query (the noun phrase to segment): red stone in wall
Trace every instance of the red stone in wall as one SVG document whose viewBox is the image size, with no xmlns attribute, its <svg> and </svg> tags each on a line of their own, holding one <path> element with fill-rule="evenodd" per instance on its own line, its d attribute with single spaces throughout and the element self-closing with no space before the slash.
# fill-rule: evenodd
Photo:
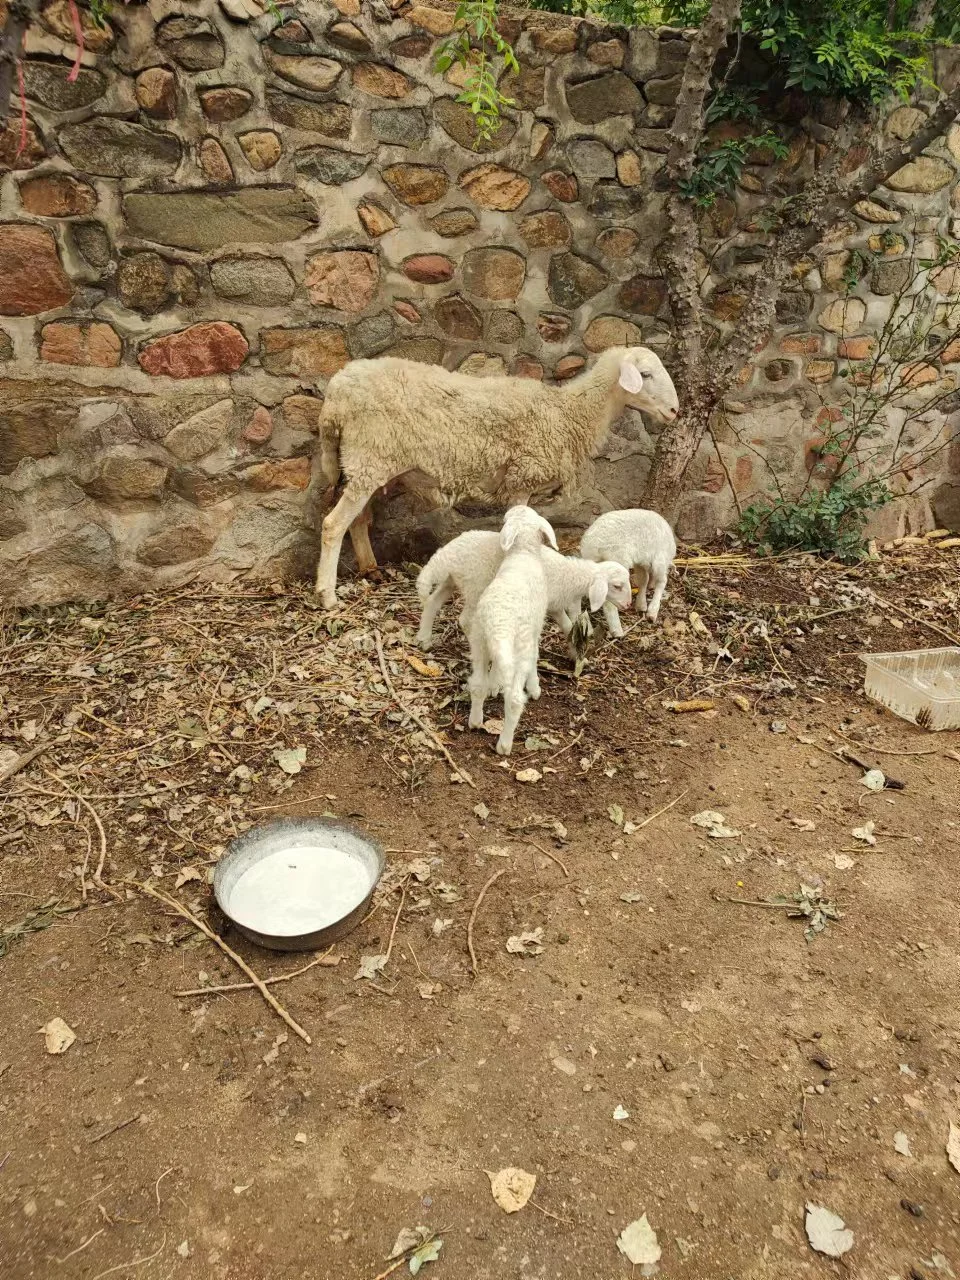
<svg viewBox="0 0 960 1280">
<path fill-rule="evenodd" d="M 200 323 L 181 331 L 151 341 L 141 348 L 138 359 L 142 368 L 150 375 L 185 379 L 235 372 L 243 363 L 250 348 L 240 328 L 223 321 Z"/>
</svg>

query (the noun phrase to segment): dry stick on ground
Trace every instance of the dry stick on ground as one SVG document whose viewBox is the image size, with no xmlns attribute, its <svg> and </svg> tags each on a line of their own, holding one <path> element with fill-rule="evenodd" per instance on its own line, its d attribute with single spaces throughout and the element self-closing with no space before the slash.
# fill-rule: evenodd
<svg viewBox="0 0 960 1280">
<path fill-rule="evenodd" d="M 166 1246 L 167 1236 L 165 1232 L 160 1246 L 149 1256 L 134 1259 L 130 1262 L 118 1264 L 99 1273 L 93 1280 L 103 1280 L 107 1276 L 121 1271 L 134 1269 L 147 1264 L 157 1258 Z"/>
<path fill-rule="evenodd" d="M 86 808 L 92 817 L 97 828 L 100 840 L 100 852 L 97 867 L 93 876 L 94 883 L 99 889 L 110 894 L 117 900 L 122 900 L 119 893 L 103 881 L 102 877 L 107 851 L 107 841 L 104 826 L 97 811 L 85 796 L 71 788 L 56 775 L 45 769 L 45 774 L 64 788 L 66 792 Z M 84 901 L 86 897 L 86 873 L 90 851 L 88 846 L 87 856 L 84 861 L 81 872 L 81 885 Z"/>
<path fill-rule="evenodd" d="M 921 618 L 900 606 L 880 596 L 874 590 L 873 595 L 877 602 L 884 607 L 892 609 L 904 616 L 915 624 L 926 628 L 938 634 L 949 641 L 952 646 L 960 646 L 960 639 L 936 624 Z"/>
<path fill-rule="evenodd" d="M 496 871 L 486 882 L 481 889 L 470 914 L 467 930 L 467 946 L 471 961 L 471 967 L 474 978 L 478 973 L 478 965 L 475 950 L 473 944 L 473 930 L 478 910 L 487 892 L 499 877 L 505 874 L 510 869 L 504 867 Z"/>
<path fill-rule="evenodd" d="M 104 1140 L 107 1138 L 140 1120 L 143 1113 L 142 1112 L 112 1126 L 89 1140 L 89 1144 L 92 1145 Z"/>
<path fill-rule="evenodd" d="M 313 1044 L 310 1036 L 291 1016 L 272 994 L 263 982 L 247 963 L 221 938 L 207 925 L 181 904 L 167 894 L 146 882 L 129 879 L 128 883 L 146 895 L 164 904 L 192 924 L 226 954 L 247 976 L 259 991 L 267 1003 L 290 1028 L 308 1045 Z"/>
<path fill-rule="evenodd" d="M 389 961 L 392 951 L 394 940 L 400 917 L 405 901 L 406 894 L 410 876 L 406 876 L 402 884 L 401 900 L 394 918 L 388 942 L 388 947 L 385 955 L 383 969 Z"/>
<path fill-rule="evenodd" d="M 657 811 L 650 815 L 637 825 L 638 830 L 644 827 L 680 802 L 690 789 L 686 788 L 670 802 Z"/>
<path fill-rule="evenodd" d="M 289 980 L 304 973 L 315 966 L 333 967 L 339 963 L 340 957 L 330 957 L 331 948 L 324 953 L 298 969 L 282 975 L 262 979 L 265 986 L 275 985 Z M 209 994 L 256 989 L 256 984 L 251 982 L 245 982 L 174 991 L 174 996 L 179 997 L 204 996 Z"/>
<path fill-rule="evenodd" d="M 412 718 L 433 741 L 455 772 L 476 791 L 476 785 L 468 772 L 458 765 L 431 725 L 402 701 L 394 686 L 387 667 L 380 632 L 375 628 L 373 632 L 376 645 L 380 668 L 389 691 L 394 700 L 403 712 Z"/>
<path fill-rule="evenodd" d="M 105 1226 L 97 1230 L 80 1245 L 75 1248 L 62 1258 L 56 1259 L 60 1265 L 64 1264 L 67 1260 L 79 1253 L 89 1245 L 94 1240 L 106 1230 Z"/>
<path fill-rule="evenodd" d="M 44 742 L 21 755 L 0 771 L 0 783 L 5 782 L 19 772 L 39 756 L 49 750 L 56 743 L 50 742 Z"/>
<path fill-rule="evenodd" d="M 542 854 L 555 863 L 561 868 L 565 877 L 569 878 L 569 872 L 565 863 L 556 855 L 550 852 L 537 842 L 526 837 L 520 842 L 531 846 L 536 849 Z"/>
<path fill-rule="evenodd" d="M 405 1249 L 397 1260 L 372 1279 L 374 1280 L 384 1280 L 405 1265 L 413 1254 L 437 1238 L 437 1233 L 433 1232 L 422 1241 Z"/>
</svg>

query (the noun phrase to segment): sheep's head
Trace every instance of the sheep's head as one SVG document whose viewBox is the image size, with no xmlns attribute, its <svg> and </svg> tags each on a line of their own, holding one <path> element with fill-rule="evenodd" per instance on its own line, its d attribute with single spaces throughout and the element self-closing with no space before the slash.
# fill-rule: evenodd
<svg viewBox="0 0 960 1280">
<path fill-rule="evenodd" d="M 631 605 L 632 593 L 629 571 L 622 565 L 614 561 L 602 561 L 598 566 L 600 572 L 599 579 L 601 595 L 598 591 L 598 603 L 594 604 L 594 595 L 592 589 L 590 596 L 590 609 L 596 609 L 608 600 L 621 610 L 625 610 Z"/>
<path fill-rule="evenodd" d="M 555 534 L 549 522 L 532 508 L 521 504 L 509 509 L 504 518 L 500 541 L 503 551 L 509 551 L 521 535 L 537 535 L 539 541 L 550 545 L 554 550 L 558 550 Z"/>
<path fill-rule="evenodd" d="M 650 414 L 663 422 L 671 422 L 678 416 L 679 404 L 676 388 L 670 376 L 659 357 L 649 347 L 622 348 L 618 353 L 620 360 L 618 385 L 626 394 L 627 403 L 630 407 Z"/>
</svg>

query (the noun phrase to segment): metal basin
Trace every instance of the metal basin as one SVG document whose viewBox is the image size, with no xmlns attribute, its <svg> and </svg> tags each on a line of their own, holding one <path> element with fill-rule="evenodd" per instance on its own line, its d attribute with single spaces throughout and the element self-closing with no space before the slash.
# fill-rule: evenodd
<svg viewBox="0 0 960 1280">
<path fill-rule="evenodd" d="M 222 912 L 246 938 L 266 948 L 285 951 L 310 950 L 326 946 L 352 930 L 364 916 L 386 863 L 381 847 L 365 833 L 339 820 L 323 818 L 280 818 L 260 824 L 233 841 L 214 870 L 213 893 Z"/>
</svg>

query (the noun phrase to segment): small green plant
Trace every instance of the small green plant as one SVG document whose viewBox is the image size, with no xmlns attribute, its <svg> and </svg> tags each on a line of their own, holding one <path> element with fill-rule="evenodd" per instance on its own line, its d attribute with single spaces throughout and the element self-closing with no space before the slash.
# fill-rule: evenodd
<svg viewBox="0 0 960 1280">
<path fill-rule="evenodd" d="M 680 192 L 701 207 L 710 208 L 719 197 L 731 194 L 739 181 L 752 151 L 759 150 L 769 150 L 777 159 L 785 157 L 789 148 L 773 133 L 768 131 L 762 134 L 727 140 L 700 156 L 691 176 L 679 183 Z"/>
<path fill-rule="evenodd" d="M 760 114 L 756 100 L 757 90 L 747 86 L 721 86 L 714 95 L 707 108 L 704 119 L 708 125 L 724 119 L 757 122 Z"/>
<path fill-rule="evenodd" d="M 519 66 L 511 44 L 501 36 L 497 28 L 497 0 L 461 0 L 455 15 L 455 32 L 438 50 L 435 60 L 435 70 L 442 75 L 456 63 L 467 71 L 464 89 L 456 100 L 469 106 L 473 114 L 477 132 L 477 143 L 490 140 L 499 128 L 503 108 L 514 106 L 514 101 L 503 94 L 499 87 L 493 59 L 499 58 L 505 70 L 519 72 Z"/>
<path fill-rule="evenodd" d="M 737 532 L 744 542 L 766 555 L 792 551 L 806 551 L 835 556 L 845 561 L 861 559 L 865 553 L 864 530 L 871 513 L 886 505 L 894 496 L 884 480 L 861 481 L 851 472 L 837 479 L 824 490 L 808 489 L 797 501 L 790 501 L 779 495 L 752 503 L 742 513 Z"/>
</svg>

